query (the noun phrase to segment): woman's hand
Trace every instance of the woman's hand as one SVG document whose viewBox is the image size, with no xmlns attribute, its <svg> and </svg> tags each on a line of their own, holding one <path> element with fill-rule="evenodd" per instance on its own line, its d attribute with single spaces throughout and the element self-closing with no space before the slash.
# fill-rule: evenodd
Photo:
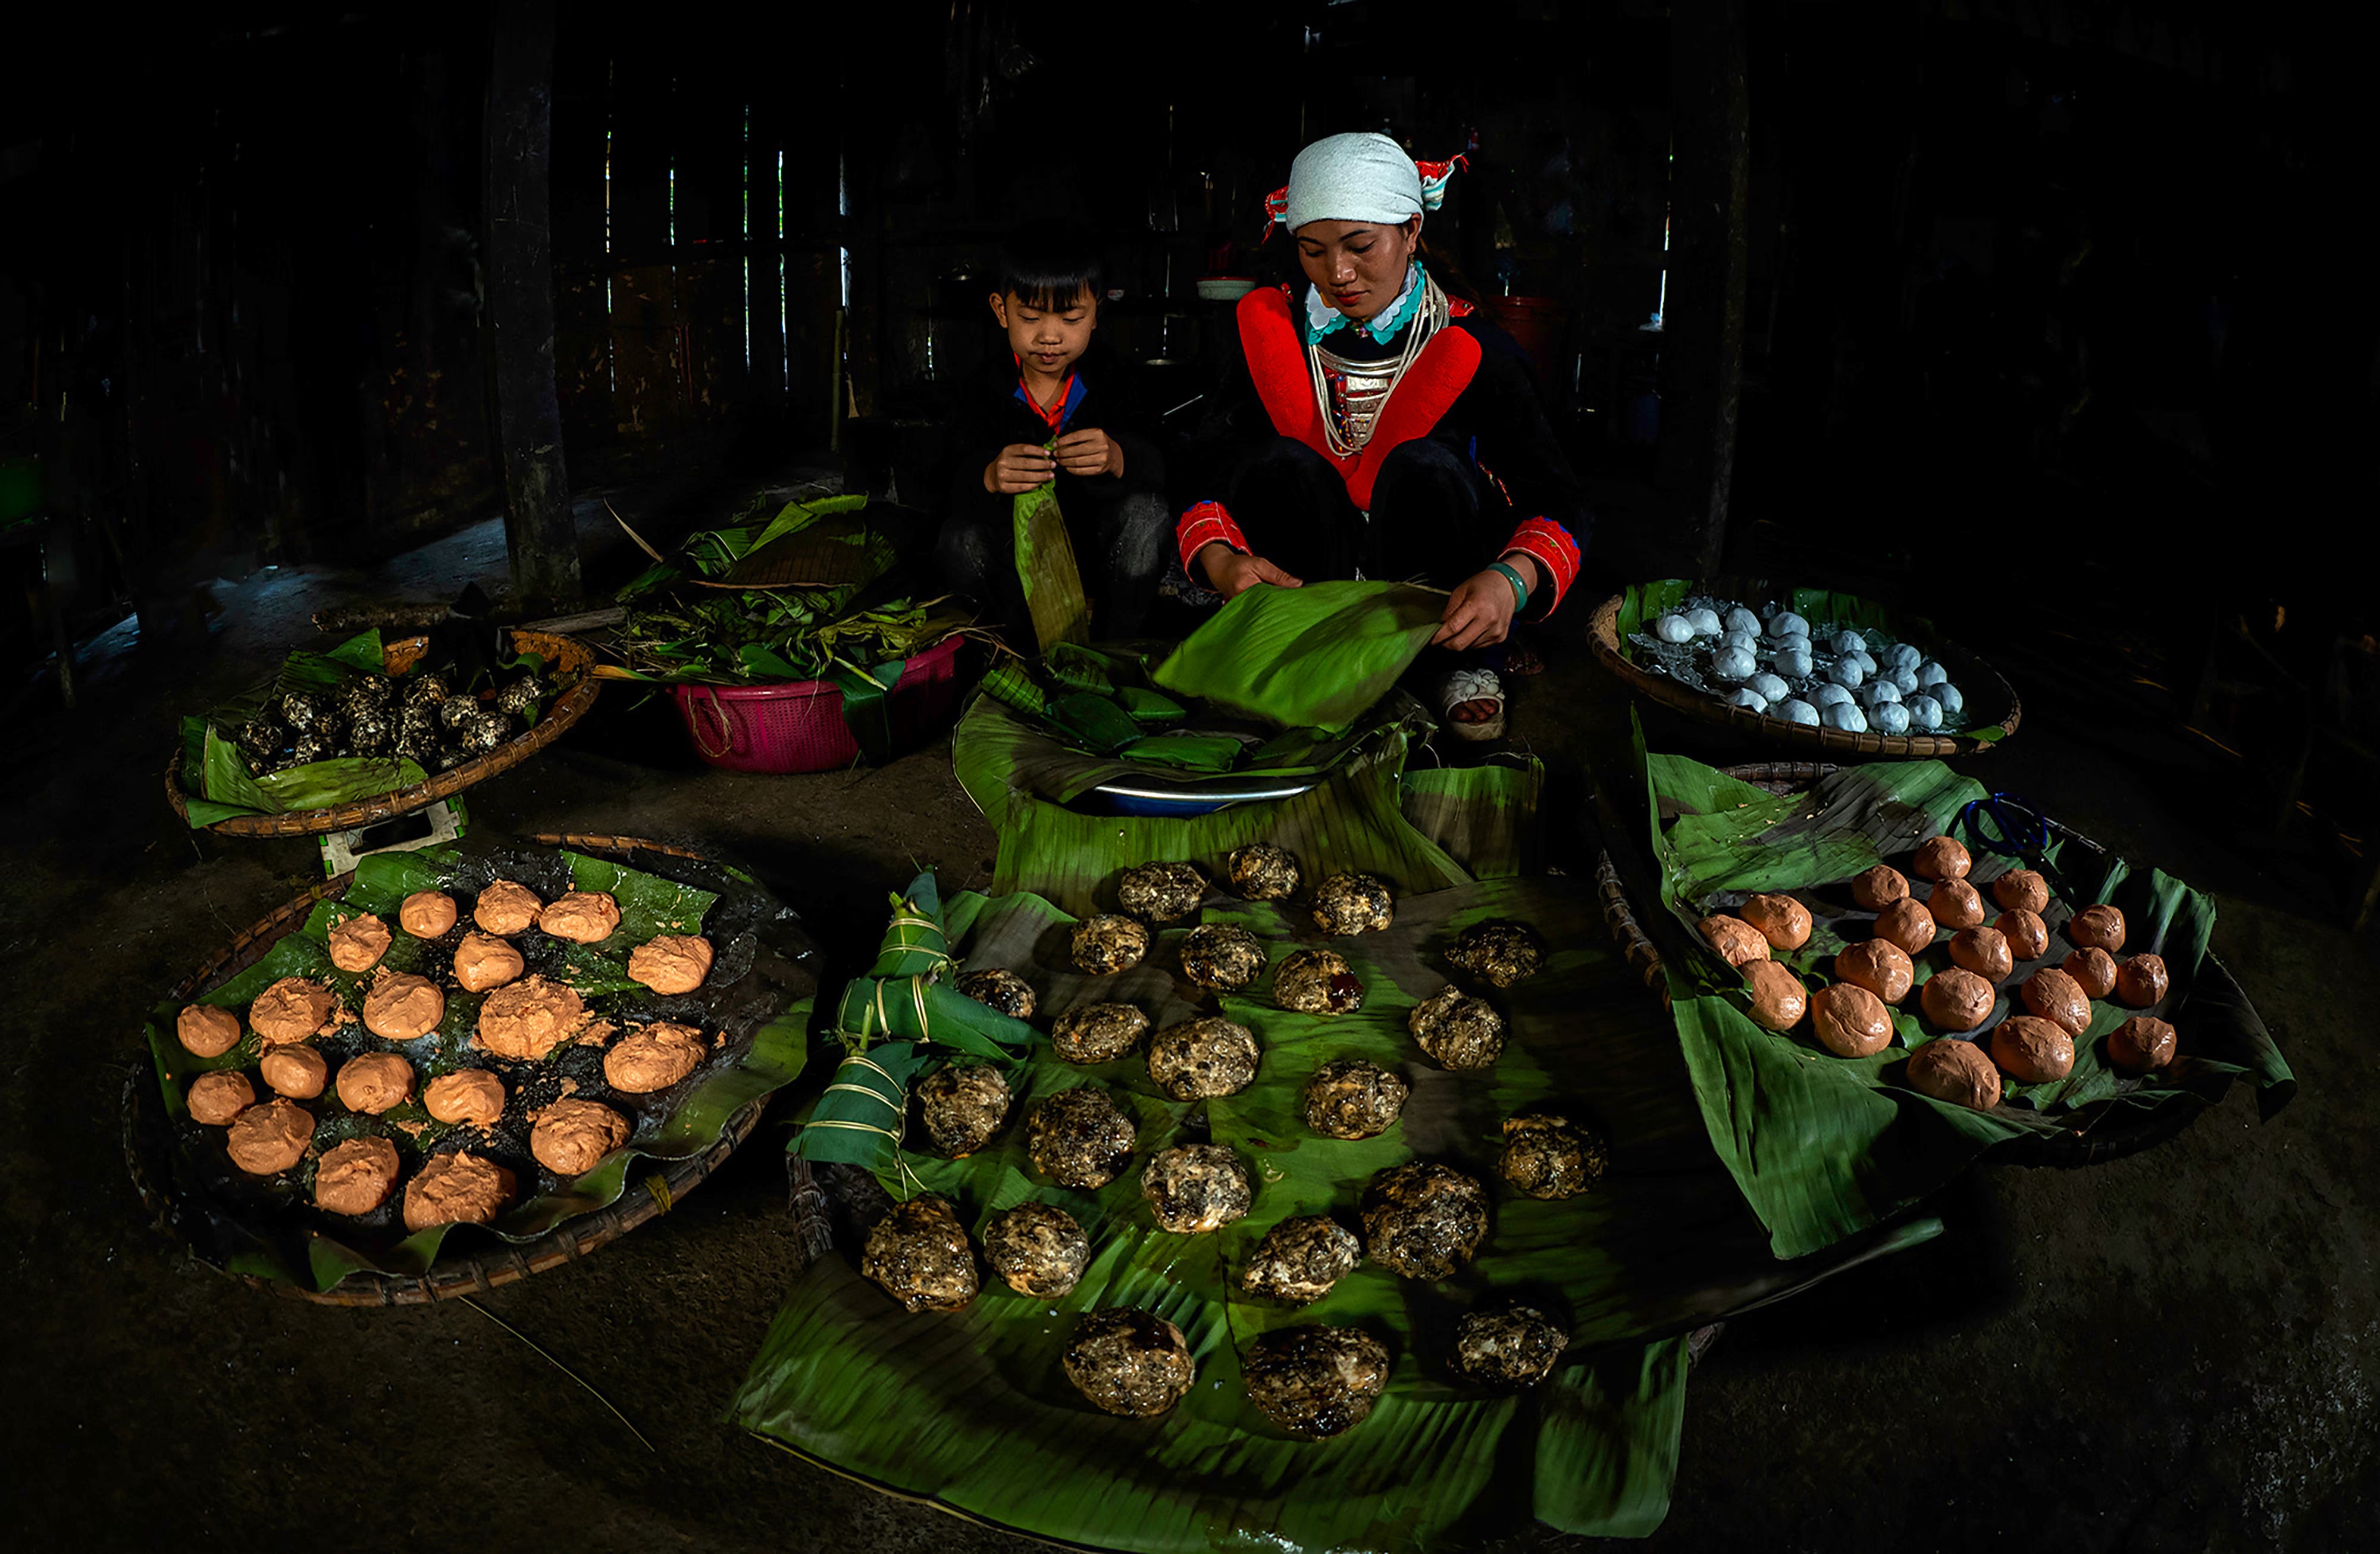
<svg viewBox="0 0 2380 1554">
<path fill-rule="evenodd" d="M 1117 441 L 1099 428 L 1088 428 L 1063 434 L 1056 440 L 1054 451 L 1058 467 L 1078 477 L 1109 475 L 1121 476 L 1124 470 L 1123 449 Z"/>
<path fill-rule="evenodd" d="M 983 483 L 987 491 L 996 495 L 1014 496 L 1024 494 L 1048 483 L 1053 477 L 1055 466 L 1049 452 L 1038 446 L 1016 444 L 1004 447 L 984 471 Z"/>
<path fill-rule="evenodd" d="M 1196 557 L 1213 588 L 1228 600 L 1258 583 L 1293 588 L 1303 587 L 1302 580 L 1284 571 L 1260 557 L 1237 552 L 1222 542 L 1215 541 L 1201 548 Z"/>
<path fill-rule="evenodd" d="M 1497 644 L 1506 639 L 1520 601 L 1509 577 L 1492 569 L 1475 575 L 1452 590 L 1439 629 L 1429 643 L 1459 652 Z M 1537 574 L 1532 558 L 1523 556 L 1517 561 L 1509 556 L 1503 559 L 1531 580 Z"/>
</svg>

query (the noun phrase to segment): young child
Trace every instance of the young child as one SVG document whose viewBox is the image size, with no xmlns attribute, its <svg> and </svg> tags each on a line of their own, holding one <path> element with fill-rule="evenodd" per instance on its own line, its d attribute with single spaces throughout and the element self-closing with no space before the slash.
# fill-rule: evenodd
<svg viewBox="0 0 2380 1554">
<path fill-rule="evenodd" d="M 1005 251 L 990 307 L 1006 339 L 982 381 L 965 389 L 953 426 L 948 510 L 935 547 L 949 587 L 980 600 L 994 612 L 1014 645 L 1029 649 L 1034 637 L 1014 557 L 1014 497 L 1054 479 L 1097 636 L 1114 641 L 1137 635 L 1169 557 L 1172 519 L 1152 422 L 1135 394 L 1128 372 L 1095 337 L 1105 274 L 1087 238 L 1064 226 L 1021 230 Z"/>
</svg>

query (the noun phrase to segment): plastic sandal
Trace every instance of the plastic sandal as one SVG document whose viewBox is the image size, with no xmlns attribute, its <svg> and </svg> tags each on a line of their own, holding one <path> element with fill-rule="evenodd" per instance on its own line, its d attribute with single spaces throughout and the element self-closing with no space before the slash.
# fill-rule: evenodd
<svg viewBox="0 0 2380 1554">
<path fill-rule="evenodd" d="M 1494 671 L 1468 667 L 1452 672 L 1445 681 L 1440 699 L 1443 726 L 1458 738 L 1480 742 L 1502 738 L 1506 726 L 1505 701 L 1500 680 Z M 1475 723 L 1455 719 L 1454 709 L 1465 704 L 1481 701 L 1494 702 L 1495 711 L 1489 718 Z"/>
</svg>

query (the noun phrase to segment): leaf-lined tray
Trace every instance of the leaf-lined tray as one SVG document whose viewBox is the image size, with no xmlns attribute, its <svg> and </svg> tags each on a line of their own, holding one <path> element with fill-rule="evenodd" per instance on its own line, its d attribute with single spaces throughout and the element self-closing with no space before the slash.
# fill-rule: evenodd
<svg viewBox="0 0 2380 1554">
<path fill-rule="evenodd" d="M 1236 1096 L 1184 1105 L 1162 1095 L 1139 1056 L 1083 1070 L 1055 1060 L 1041 1033 L 1053 1016 L 1085 1002 L 1130 1000 L 1160 1026 L 1218 1005 L 1178 975 L 1183 926 L 1163 931 L 1141 966 L 1099 980 L 1073 972 L 1066 948 L 1075 919 L 1035 896 L 958 897 L 947 912 L 952 947 L 967 967 L 1017 970 L 1040 997 L 1033 1046 L 1013 1072 L 1010 1120 L 988 1148 L 962 1161 L 905 1157 L 924 1188 L 952 1195 L 972 1234 L 990 1213 L 1033 1198 L 1063 1205 L 1092 1237 L 1090 1269 L 1072 1294 L 1056 1301 L 1023 1297 L 993 1279 L 964 1312 L 909 1314 L 857 1272 L 858 1223 L 797 1280 L 732 1407 L 737 1423 L 805 1456 L 888 1489 L 1049 1540 L 1113 1549 L 1416 1550 L 1539 1519 L 1569 1531 L 1644 1535 L 1665 1514 L 1682 1413 L 1685 1331 L 1937 1231 L 1932 1220 L 1887 1229 L 1804 1262 L 1780 1263 L 1708 1147 L 1667 1018 L 1633 984 L 1584 887 L 1541 878 L 1471 885 L 1400 900 L 1391 931 L 1326 941 L 1296 908 L 1221 900 L 1202 915 L 1254 931 L 1275 961 L 1298 944 L 1324 943 L 1346 955 L 1369 995 L 1361 1012 L 1333 1019 L 1275 1008 L 1268 974 L 1219 1008 L 1255 1031 L 1265 1048 L 1257 1083 Z M 1491 1230 L 1475 1263 L 1440 1284 L 1408 1282 L 1367 1264 L 1303 1311 L 1249 1298 L 1233 1280 L 1265 1230 L 1293 1214 L 1330 1212 L 1353 1228 L 1357 1197 L 1375 1172 L 1417 1156 L 1452 1163 L 1491 1185 Z M 1395 1374 L 1371 1418 L 1336 1439 L 1298 1441 L 1271 1426 L 1245 1399 L 1238 1352 L 1261 1331 L 1302 1322 L 1359 1325 L 1390 1345 Z M 1427 1063 L 1405 1032 L 1409 1009 L 1448 981 L 1443 954 L 1463 926 L 1497 918 L 1531 923 L 1551 950 L 1545 972 L 1496 995 L 1512 1034 L 1492 1071 L 1459 1076 Z M 1059 1357 L 1079 1315 L 1109 1303 L 1148 1306 L 1182 1328 L 1200 1370 L 1189 1398 L 1163 1418 L 1128 1421 L 1098 1413 L 1067 1385 Z M 1140 1123 L 1135 1161 L 1097 1193 L 1058 1190 L 1033 1173 L 1025 1152 L 1027 1110 L 1053 1091 L 1083 1083 L 1107 1087 Z M 1544 1387 L 1514 1397 L 1458 1383 L 1446 1365 L 1451 1324 L 1475 1303 L 1524 1296 L 1566 1325 L 1572 1346 Z M 1501 1120 L 1522 1107 L 1563 1107 L 1608 1131 L 1615 1164 L 1603 1187 L 1562 1203 L 1519 1198 L 1494 1173 Z M 1151 1151 L 1208 1136 L 1238 1152 L 1257 1187 L 1249 1217 L 1209 1236 L 1160 1232 L 1137 1186 Z M 1395 1129 L 1368 1142 L 1319 1139 L 1295 1118 L 1299 1091 L 1320 1062 L 1353 1055 L 1402 1071 L 1415 1089 Z M 895 1193 L 913 1190 L 896 1169 L 863 1184 Z"/>
<path fill-rule="evenodd" d="M 154 1071 L 128 1087 L 128 1155 L 145 1200 L 202 1262 L 288 1294 L 359 1304 L 407 1303 L 458 1293 L 550 1267 L 640 1225 L 698 1182 L 754 1128 L 766 1097 L 799 1073 L 815 983 L 815 950 L 789 912 L 744 875 L 680 851 L 619 838 L 550 838 L 563 848 L 478 839 L 445 849 L 375 855 L 268 918 L 155 1006 L 145 1029 Z M 573 945 L 533 932 L 516 938 L 532 972 L 571 984 L 601 1017 L 626 1025 L 654 1017 L 696 1025 L 715 1040 L 711 1053 L 685 1081 L 650 1095 L 618 1095 L 606 1088 L 599 1048 L 567 1044 L 537 1062 L 497 1059 L 470 1042 L 480 999 L 445 980 L 446 1017 L 435 1032 L 408 1044 L 382 1040 L 347 1018 L 312 1044 L 333 1066 L 364 1052 L 396 1052 L 414 1067 L 415 1099 L 375 1119 L 346 1110 L 331 1086 L 305 1106 L 316 1118 L 315 1140 L 298 1168 L 270 1179 L 249 1178 L 228 1163 L 223 1132 L 190 1120 L 182 1099 L 190 1081 L 207 1070 L 252 1070 L 260 1052 L 252 1032 L 221 1058 L 198 1058 L 175 1037 L 175 1016 L 188 1002 L 243 1009 L 265 985 L 286 974 L 322 979 L 352 1011 L 370 977 L 340 973 L 328 960 L 329 929 L 362 911 L 391 917 L 407 894 L 431 888 L 453 890 L 465 910 L 455 929 L 437 942 L 395 933 L 383 964 L 442 976 L 455 941 L 470 929 L 468 899 L 495 878 L 517 879 L 548 899 L 573 887 L 611 891 L 623 910 L 619 931 L 598 946 Z M 514 1169 L 521 1189 L 492 1226 L 449 1226 L 407 1235 L 401 1222 L 402 1181 L 444 1142 L 469 1147 Z M 528 1112 L 567 1088 L 627 1114 L 634 1127 L 627 1144 L 577 1179 L 556 1178 L 527 1153 Z M 399 1187 L 378 1213 L 358 1219 L 313 1208 L 308 1184 L 322 1150 L 362 1133 L 389 1138 L 405 1167 Z M 699 930 L 718 953 L 710 976 L 696 994 L 662 998 L 625 976 L 626 952 L 656 933 Z M 489 1129 L 443 1126 L 419 1108 L 419 1088 L 439 1074 L 468 1067 L 494 1070 L 508 1081 L 505 1118 Z M 639 1158 L 653 1169 L 631 1183 Z M 260 1101 L 272 1093 L 250 1074 Z"/>
<path fill-rule="evenodd" d="M 2074 911 L 2105 900 L 2123 911 L 2130 932 L 2120 955 L 2161 954 L 2171 976 L 2167 997 L 2146 1010 L 2098 999 L 2068 1078 L 2046 1085 L 2005 1083 L 2003 1104 L 1985 1112 L 1932 1098 L 1905 1084 L 1911 1051 L 1931 1039 L 1958 1039 L 1920 1018 L 1916 986 L 1894 1011 L 1895 1041 L 1871 1058 L 1840 1058 L 1817 1046 L 1805 1028 L 1781 1036 L 1752 1022 L 1742 978 L 1701 940 L 1693 924 L 1763 891 L 1794 895 L 1813 910 L 1814 934 L 1802 949 L 1775 955 L 1814 987 L 1834 981 L 1830 963 L 1840 948 L 1872 936 L 1874 914 L 1852 902 L 1845 882 L 1878 862 L 1903 870 L 1919 840 L 1956 829 L 1963 807 L 1989 793 L 1935 761 L 1820 770 L 1813 785 L 1779 793 L 1676 755 L 1645 756 L 1659 896 L 1682 952 L 1665 959 L 1673 1012 L 1713 1143 L 1773 1233 L 1779 1255 L 1803 1255 L 1918 1201 L 1989 1147 L 2020 1160 L 2055 1160 L 2082 1135 L 2143 1131 L 2158 1139 L 2248 1077 L 2267 1117 L 2294 1095 L 2295 1080 L 2268 1032 L 2207 949 L 2216 912 L 2214 899 L 2155 868 L 2143 872 L 2068 831 L 2045 850 L 2057 892 L 2046 913 L 2050 948 L 1998 981 L 1993 1014 L 1965 1039 L 1982 1039 L 2019 1004 L 2016 989 L 2033 971 L 2060 963 L 2074 948 L 2063 930 Z M 2107 1034 L 2137 1012 L 2175 1023 L 2180 1054 L 2165 1071 L 2123 1076 L 2107 1059 Z M 1990 899 L 1990 882 L 2018 863 L 1975 845 L 1971 880 Z M 1917 985 L 1949 963 L 1943 932 L 1915 961 Z M 1932 887 L 1912 876 L 1910 891 L 1923 899 Z"/>
</svg>

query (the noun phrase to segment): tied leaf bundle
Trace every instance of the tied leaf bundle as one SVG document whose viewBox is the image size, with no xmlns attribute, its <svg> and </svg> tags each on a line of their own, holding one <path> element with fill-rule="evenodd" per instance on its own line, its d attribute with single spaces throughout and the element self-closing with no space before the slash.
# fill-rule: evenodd
<svg viewBox="0 0 2380 1554">
<path fill-rule="evenodd" d="M 878 958 L 866 974 L 849 983 L 837 1004 L 832 1031 L 844 1051 L 832 1080 L 789 1148 L 801 1158 L 853 1164 L 909 1177 L 900 1145 L 909 1083 L 942 1048 L 1008 1064 L 1016 1060 L 1033 1039 L 1029 1026 L 958 993 L 941 981 L 953 967 L 936 877 L 927 871 L 892 900 L 893 912 Z"/>
</svg>

